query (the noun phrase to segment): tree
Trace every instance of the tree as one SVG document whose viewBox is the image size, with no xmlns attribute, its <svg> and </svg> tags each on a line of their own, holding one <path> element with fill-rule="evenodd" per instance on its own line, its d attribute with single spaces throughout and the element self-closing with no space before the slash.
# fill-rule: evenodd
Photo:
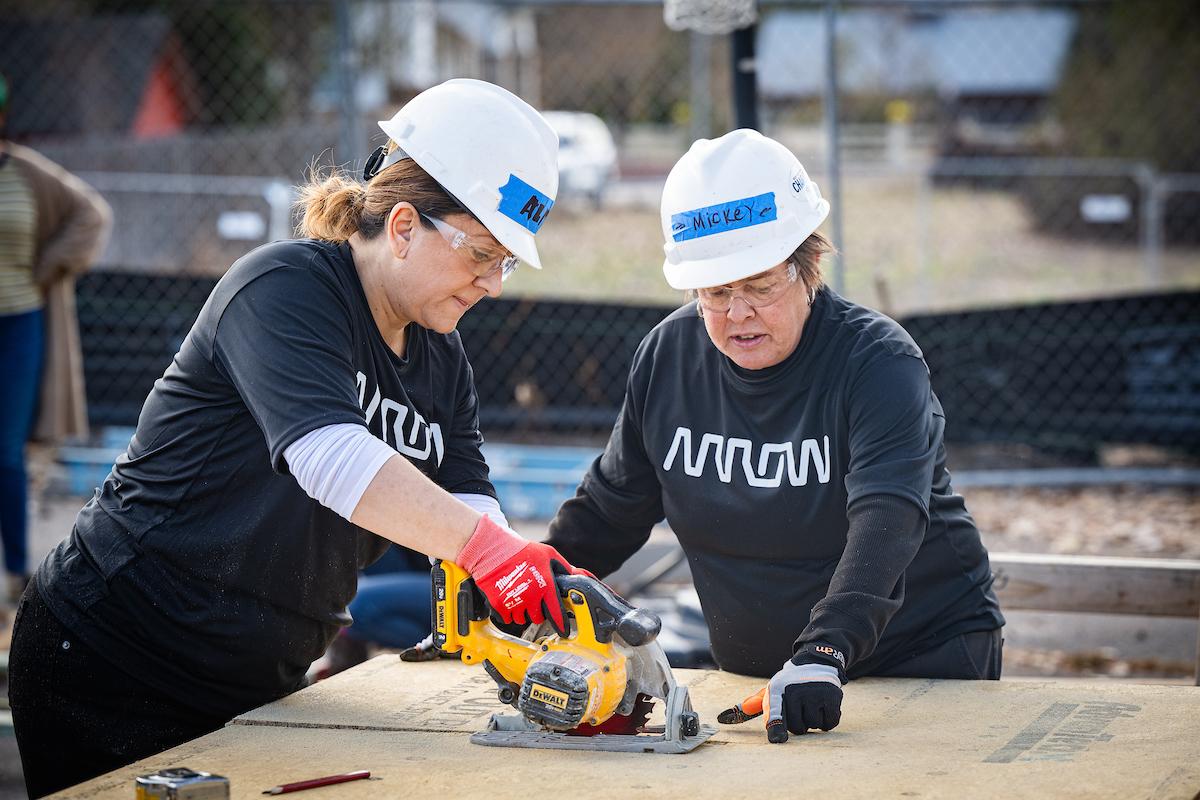
<svg viewBox="0 0 1200 800">
<path fill-rule="evenodd" d="M 1076 42 L 1053 104 L 1066 136 L 1065 146 L 1069 155 L 1091 157 L 1114 157 L 1149 161 L 1162 172 L 1200 172 L 1200 113 L 1196 112 L 1200 89 L 1200 6 L 1193 0 L 1150 0 L 1146 2 L 1118 2 L 1082 10 Z"/>
<path fill-rule="evenodd" d="M 1200 173 L 1200 113 L 1196 112 L 1200 89 L 1200 5 L 1194 0 L 1150 0 L 1134 2 L 1121 1 L 1081 7 L 1076 38 L 1062 79 L 1051 103 L 1051 112 L 1062 128 L 1061 141 L 1048 149 L 1047 154 L 1072 157 L 1115 159 L 1148 164 L 1161 173 Z M 1113 176 L 1073 178 L 1037 177 L 1025 180 L 1023 196 L 1039 228 L 1048 231 L 1110 241 L 1133 241 L 1142 226 L 1137 206 L 1143 201 L 1142 188 L 1132 177 Z M 1179 192 L 1168 195 L 1163 207 L 1165 240 L 1172 243 L 1200 243 L 1200 195 Z M 1133 212 L 1125 222 L 1097 225 L 1082 219 L 1079 208 L 1085 195 L 1116 194 L 1130 198 Z"/>
</svg>

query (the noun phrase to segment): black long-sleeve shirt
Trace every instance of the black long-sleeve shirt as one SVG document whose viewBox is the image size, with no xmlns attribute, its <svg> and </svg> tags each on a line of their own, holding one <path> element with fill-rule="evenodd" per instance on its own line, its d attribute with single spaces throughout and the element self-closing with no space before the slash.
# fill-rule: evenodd
<svg viewBox="0 0 1200 800">
<path fill-rule="evenodd" d="M 348 246 L 301 240 L 266 244 L 240 259 L 217 285 L 173 361 L 147 398 L 130 446 L 76 520 L 74 531 L 44 560 L 36 579 L 43 598 L 66 628 L 135 677 L 209 713 L 231 716 L 297 689 L 307 669 L 350 618 L 346 609 L 356 590 L 358 570 L 378 559 L 390 544 L 311 499 L 287 471 L 286 447 L 314 429 L 337 423 L 361 424 L 447 491 L 495 495 L 481 451 L 473 375 L 457 333 L 443 335 L 410 324 L 405 358 L 392 353 L 375 324 Z"/>
<path fill-rule="evenodd" d="M 691 304 L 673 313 L 645 338 L 635 356 L 621 413 L 605 450 L 551 524 L 549 541 L 573 563 L 602 575 L 612 572 L 645 543 L 652 526 L 665 517 L 685 550 L 709 629 L 714 657 L 723 670 L 769 677 L 802 643 L 823 641 L 844 650 L 850 677 L 863 675 L 965 632 L 995 629 L 1005 623 L 993 593 L 987 554 L 963 501 L 951 488 L 943 444 L 944 419 L 919 348 L 896 322 L 824 289 L 818 293 L 797 349 L 782 363 L 760 371 L 741 370 L 713 346 Z"/>
</svg>

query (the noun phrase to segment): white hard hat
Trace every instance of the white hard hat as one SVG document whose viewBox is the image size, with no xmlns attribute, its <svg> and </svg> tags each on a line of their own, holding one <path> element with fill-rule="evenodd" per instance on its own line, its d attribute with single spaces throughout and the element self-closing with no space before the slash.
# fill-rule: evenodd
<svg viewBox="0 0 1200 800">
<path fill-rule="evenodd" d="M 785 146 L 752 130 L 738 129 L 714 140 L 698 139 L 670 171 L 664 187 L 661 208 L 665 258 L 663 270 L 668 283 L 675 289 L 696 289 L 723 285 L 756 275 L 786 260 L 828 215 L 830 207 L 797 158 Z"/>
<path fill-rule="evenodd" d="M 408 156 L 479 220 L 500 243 L 527 264 L 539 269 L 541 265 L 534 238 L 554 203 L 558 188 L 558 135 L 534 108 L 506 89 L 475 79 L 453 79 L 425 90 L 404 105 L 391 119 L 378 122 L 381 129 L 399 146 L 378 165 L 378 172 Z"/>
</svg>

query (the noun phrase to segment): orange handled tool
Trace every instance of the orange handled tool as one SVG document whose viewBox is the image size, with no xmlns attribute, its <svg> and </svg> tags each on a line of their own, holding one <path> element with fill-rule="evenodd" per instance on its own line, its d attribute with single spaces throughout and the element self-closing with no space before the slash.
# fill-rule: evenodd
<svg viewBox="0 0 1200 800">
<path fill-rule="evenodd" d="M 721 712 L 718 716 L 718 722 L 722 724 L 740 724 L 762 715 L 764 708 L 764 701 L 767 687 L 764 687 L 738 704 Z"/>
<path fill-rule="evenodd" d="M 764 687 L 757 692 L 731 708 L 722 711 L 718 716 L 718 722 L 724 724 L 739 724 L 758 717 L 770 710 L 767 697 L 768 687 Z M 768 741 L 772 743 L 787 742 L 788 734 L 783 718 L 767 719 L 766 728 Z"/>
</svg>

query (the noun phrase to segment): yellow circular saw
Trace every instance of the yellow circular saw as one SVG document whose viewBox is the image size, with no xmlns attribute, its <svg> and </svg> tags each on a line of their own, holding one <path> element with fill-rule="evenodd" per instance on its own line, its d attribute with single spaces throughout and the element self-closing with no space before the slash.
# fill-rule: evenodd
<svg viewBox="0 0 1200 800">
<path fill-rule="evenodd" d="M 555 580 L 567 614 L 569 630 L 565 637 L 552 632 L 529 639 L 503 632 L 492 620 L 487 601 L 468 574 L 456 564 L 441 560 L 432 567 L 433 609 L 433 643 L 446 653 L 460 652 L 464 664 L 481 663 L 497 684 L 499 701 L 514 707 L 519 715 L 493 715 L 488 730 L 471 736 L 474 743 L 501 746 L 681 753 L 694 749 L 716 731 L 710 726 L 702 726 L 688 699 L 686 688 L 677 684 L 657 638 L 662 621 L 650 612 L 633 607 L 598 580 L 582 575 L 555 575 Z M 645 728 L 654 697 L 664 700 L 665 725 L 656 730 Z"/>
</svg>

